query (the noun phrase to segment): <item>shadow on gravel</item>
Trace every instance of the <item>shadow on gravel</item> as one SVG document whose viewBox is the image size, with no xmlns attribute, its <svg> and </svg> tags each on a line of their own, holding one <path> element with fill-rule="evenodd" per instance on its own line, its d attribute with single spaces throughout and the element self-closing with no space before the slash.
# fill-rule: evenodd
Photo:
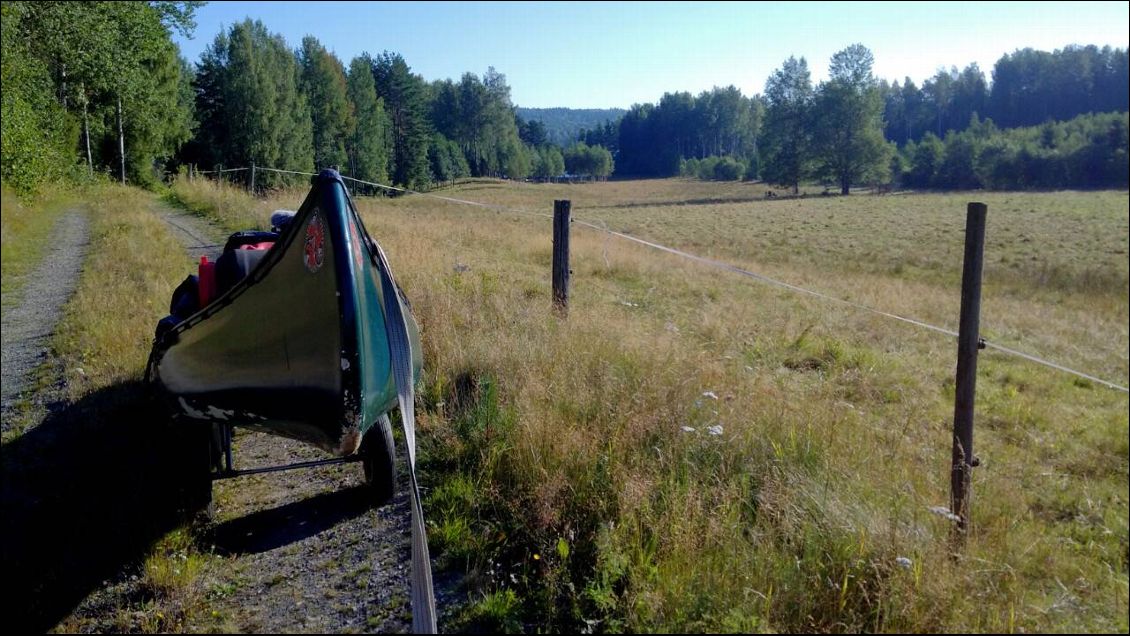
<svg viewBox="0 0 1130 636">
<path fill-rule="evenodd" d="M 0 566 L 4 579 L 6 624 L 40 633 L 53 627 L 96 587 L 144 557 L 155 541 L 187 520 L 203 502 L 192 503 L 190 476 L 201 474 L 191 470 L 184 429 L 170 426 L 164 410 L 140 382 L 110 386 L 53 412 L 40 425 L 0 448 Z"/>
<path fill-rule="evenodd" d="M 321 494 L 300 501 L 254 513 L 216 525 L 211 531 L 208 539 L 214 547 L 217 554 L 232 555 L 264 552 L 308 538 L 329 529 L 343 521 L 362 515 L 372 508 L 371 493 L 365 485 Z"/>
</svg>

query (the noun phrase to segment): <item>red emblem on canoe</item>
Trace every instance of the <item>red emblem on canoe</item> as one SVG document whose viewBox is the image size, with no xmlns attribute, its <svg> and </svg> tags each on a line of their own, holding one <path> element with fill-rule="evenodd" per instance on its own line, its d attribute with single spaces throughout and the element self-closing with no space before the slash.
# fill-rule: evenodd
<svg viewBox="0 0 1130 636">
<path fill-rule="evenodd" d="M 317 272 L 322 266 L 324 262 L 325 232 L 324 225 L 319 214 L 315 211 L 306 227 L 304 246 L 304 263 L 307 270 L 312 273 Z"/>
</svg>

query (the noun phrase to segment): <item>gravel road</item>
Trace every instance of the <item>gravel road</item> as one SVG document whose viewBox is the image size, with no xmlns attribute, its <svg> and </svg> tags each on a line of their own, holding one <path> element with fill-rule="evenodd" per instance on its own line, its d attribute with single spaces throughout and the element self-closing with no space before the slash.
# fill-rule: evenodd
<svg viewBox="0 0 1130 636">
<path fill-rule="evenodd" d="M 40 265 L 28 277 L 22 290 L 22 299 L 14 309 L 4 312 L 0 329 L 2 344 L 2 389 L 0 393 L 0 408 L 4 412 L 5 429 L 7 425 L 7 412 L 21 392 L 26 388 L 30 372 L 47 358 L 49 340 L 59 319 L 62 306 L 74 292 L 89 243 L 89 231 L 85 214 L 80 209 L 69 209 L 61 215 L 50 235 L 51 242 Z"/>
</svg>

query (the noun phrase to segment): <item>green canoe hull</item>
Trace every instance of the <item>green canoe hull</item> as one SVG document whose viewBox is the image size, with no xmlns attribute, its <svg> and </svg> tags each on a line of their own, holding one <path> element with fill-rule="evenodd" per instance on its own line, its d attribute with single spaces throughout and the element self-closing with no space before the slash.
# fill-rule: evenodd
<svg viewBox="0 0 1130 636">
<path fill-rule="evenodd" d="M 398 403 L 385 324 L 387 302 L 400 302 L 408 325 L 415 377 L 419 377 L 422 362 L 418 327 L 403 296 L 391 300 L 384 296 L 375 244 L 367 233 L 337 172 L 328 170 L 319 175 L 309 195 L 279 239 L 249 276 L 155 341 L 147 376 L 163 391 L 176 412 L 193 419 L 246 427 L 296 439 L 343 457 L 356 451 L 365 432 Z"/>
</svg>

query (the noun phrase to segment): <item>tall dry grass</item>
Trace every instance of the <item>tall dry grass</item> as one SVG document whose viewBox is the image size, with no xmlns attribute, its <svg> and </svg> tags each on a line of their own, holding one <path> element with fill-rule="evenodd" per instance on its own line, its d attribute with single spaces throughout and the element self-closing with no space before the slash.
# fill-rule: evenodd
<svg viewBox="0 0 1130 636">
<path fill-rule="evenodd" d="M 430 542 L 439 558 L 469 574 L 471 604 L 449 629 L 657 631 L 1127 631 L 1128 456 L 1126 396 L 1023 361 L 985 354 L 979 369 L 973 532 L 959 558 L 951 553 L 950 522 L 930 510 L 948 501 L 954 342 L 842 306 L 796 295 L 577 229 L 573 233 L 573 293 L 568 319 L 550 311 L 550 222 L 518 214 L 489 212 L 414 196 L 358 201 L 366 225 L 385 248 L 421 323 L 426 359 L 419 425 Z M 804 284 L 821 282 L 857 300 L 934 317 L 955 309 L 954 285 L 881 269 L 853 268 L 848 249 L 828 269 L 813 245 L 797 244 L 798 259 L 768 259 L 773 275 Z M 573 198 L 576 215 L 632 201 L 682 206 L 678 227 L 712 222 L 690 198 L 707 198 L 714 186 L 661 181 L 563 186 L 474 182 L 456 188 L 455 196 L 547 212 L 552 198 Z M 1126 379 L 1125 347 L 1099 347 L 1068 325 L 1073 307 L 1038 289 L 1007 298 L 1018 330 L 1027 328 L 1022 315 L 1053 317 L 1049 343 Z M 1125 298 L 1116 289 L 1092 292 L 1095 327 L 1122 323 L 1112 342 L 1125 342 Z M 682 245 L 749 262 L 723 245 L 740 243 L 736 224 L 721 225 L 702 237 L 685 236 Z M 837 204 L 874 232 L 909 231 L 872 217 L 871 198 L 847 198 Z M 937 229 L 923 225 L 921 252 L 937 251 Z M 813 239 L 835 245 L 846 229 L 814 230 Z M 921 195 L 920 206 L 950 206 L 945 195 Z M 646 219 L 664 219 L 664 209 L 626 208 Z M 1109 195 L 1071 194 L 1084 206 Z M 259 210 L 280 200 L 252 203 Z"/>
<path fill-rule="evenodd" d="M 174 288 L 191 269 L 191 262 L 161 219 L 152 213 L 153 196 L 137 189 L 106 185 L 91 189 L 86 195 L 91 227 L 91 245 L 75 295 L 68 302 L 54 340 L 54 348 L 64 360 L 63 368 L 84 370 L 69 383 L 72 400 L 87 392 L 116 383 L 141 379 L 157 321 L 168 313 L 168 302 Z"/>
</svg>

